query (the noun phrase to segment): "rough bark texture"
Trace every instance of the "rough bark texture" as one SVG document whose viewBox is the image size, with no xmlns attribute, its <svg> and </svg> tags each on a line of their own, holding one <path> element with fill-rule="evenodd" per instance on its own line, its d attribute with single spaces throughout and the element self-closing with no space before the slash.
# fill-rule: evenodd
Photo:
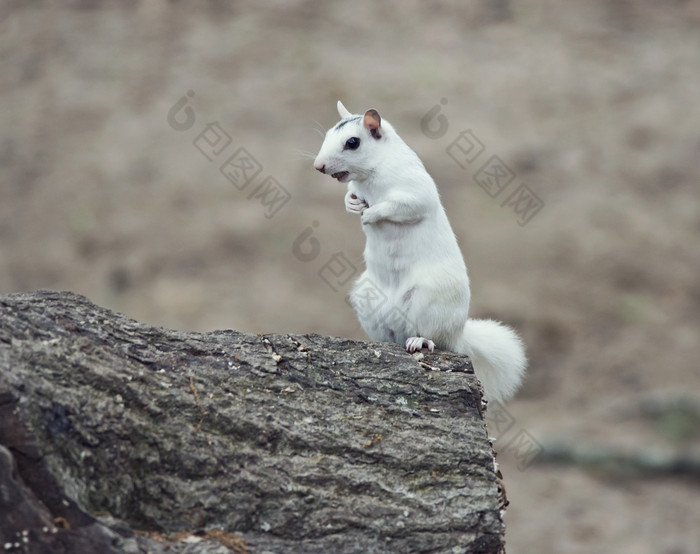
<svg viewBox="0 0 700 554">
<path fill-rule="evenodd" d="M 353 341 L 315 335 L 252 335 L 231 331 L 188 333 L 150 327 L 99 307 L 77 294 L 40 291 L 0 296 L 0 547 L 9 552 L 200 552 L 273 553 L 382 552 L 497 552 L 502 549 L 504 529 L 499 506 L 499 484 L 482 416 L 481 394 L 467 357 L 442 353 L 413 357 L 397 345 Z"/>
</svg>

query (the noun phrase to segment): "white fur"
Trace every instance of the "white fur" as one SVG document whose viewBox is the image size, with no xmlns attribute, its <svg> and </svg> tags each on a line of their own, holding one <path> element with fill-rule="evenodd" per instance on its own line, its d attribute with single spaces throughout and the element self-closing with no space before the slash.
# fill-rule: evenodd
<svg viewBox="0 0 700 554">
<path fill-rule="evenodd" d="M 470 292 L 466 266 L 441 202 L 434 182 L 415 153 L 403 142 L 389 122 L 382 119 L 376 138 L 364 123 L 362 115 L 353 115 L 338 101 L 338 110 L 342 121 L 350 120 L 339 129 L 335 126 L 328 131 L 314 164 L 316 168 L 330 175 L 338 175 L 348 186 L 345 202 L 347 211 L 360 216 L 366 239 L 364 254 L 366 269 L 351 291 L 350 298 L 363 328 L 371 339 L 404 344 L 409 351 L 436 347 L 470 355 L 487 399 L 502 401 L 512 396 L 520 385 L 526 366 L 526 359 L 522 342 L 512 329 L 496 321 L 468 319 Z M 355 150 L 343 148 L 350 137 L 360 138 L 360 146 Z"/>
</svg>

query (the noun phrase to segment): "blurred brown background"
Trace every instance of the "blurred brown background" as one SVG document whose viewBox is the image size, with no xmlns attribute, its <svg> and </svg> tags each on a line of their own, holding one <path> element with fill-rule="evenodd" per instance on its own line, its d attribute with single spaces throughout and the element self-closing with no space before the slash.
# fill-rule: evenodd
<svg viewBox="0 0 700 554">
<path fill-rule="evenodd" d="M 473 286 L 472 314 L 497 318 L 516 326 L 525 338 L 531 360 L 527 385 L 505 408 L 493 406 L 491 425 L 511 504 L 506 514 L 509 553 L 620 552 L 679 554 L 700 552 L 698 461 L 700 457 L 700 240 L 700 0 L 657 2 L 651 0 L 419 2 L 215 1 L 202 2 L 77 0 L 64 2 L 2 2 L 0 15 L 0 293 L 42 288 L 69 289 L 144 322 L 186 330 L 233 328 L 248 332 L 308 332 L 364 338 L 346 299 L 348 273 L 331 280 L 327 263 L 337 254 L 360 269 L 364 240 L 358 218 L 344 213 L 344 186 L 314 171 L 310 159 L 323 141 L 319 133 L 338 121 L 334 103 L 340 98 L 355 113 L 373 106 L 395 125 L 435 178 L 466 258 Z M 493 197 L 477 184 L 479 168 L 495 155 L 515 176 L 505 191 Z M 219 169 L 241 147 L 262 167 L 241 191 Z M 484 150 L 463 168 L 449 155 L 451 143 L 468 129 Z M 507 200 L 522 184 L 539 204 L 527 212 Z M 191 111 L 178 110 L 174 130 L 169 110 L 183 98 Z M 691 470 L 672 472 L 676 457 L 688 459 Z M 437 106 L 444 118 L 422 121 L 428 112 Z M 210 162 L 195 144 L 209 146 Z M 306 229 L 312 238 L 293 246 Z M 260 183 L 274 187 L 266 197 Z"/>
</svg>

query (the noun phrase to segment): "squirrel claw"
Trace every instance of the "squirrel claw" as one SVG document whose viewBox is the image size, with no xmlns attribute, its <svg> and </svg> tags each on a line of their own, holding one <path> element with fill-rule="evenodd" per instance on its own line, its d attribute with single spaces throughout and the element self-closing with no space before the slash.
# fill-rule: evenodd
<svg viewBox="0 0 700 554">
<path fill-rule="evenodd" d="M 427 347 L 430 352 L 434 352 L 435 345 L 433 341 L 422 337 L 411 337 L 406 340 L 405 346 L 407 351 L 411 352 L 415 352 L 421 350 L 424 346 Z"/>
</svg>

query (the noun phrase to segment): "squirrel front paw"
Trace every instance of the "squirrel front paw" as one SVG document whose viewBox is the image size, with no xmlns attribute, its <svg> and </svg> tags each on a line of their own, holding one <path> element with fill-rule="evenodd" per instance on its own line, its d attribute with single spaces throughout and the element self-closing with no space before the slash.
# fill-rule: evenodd
<svg viewBox="0 0 700 554">
<path fill-rule="evenodd" d="M 361 221 L 362 225 L 368 225 L 376 223 L 380 220 L 382 214 L 378 211 L 379 209 L 376 205 L 371 208 L 367 208 L 361 215 Z"/>
<path fill-rule="evenodd" d="M 369 206 L 365 200 L 358 197 L 352 192 L 348 192 L 345 197 L 345 202 L 346 210 L 350 213 L 360 215 Z"/>
</svg>

